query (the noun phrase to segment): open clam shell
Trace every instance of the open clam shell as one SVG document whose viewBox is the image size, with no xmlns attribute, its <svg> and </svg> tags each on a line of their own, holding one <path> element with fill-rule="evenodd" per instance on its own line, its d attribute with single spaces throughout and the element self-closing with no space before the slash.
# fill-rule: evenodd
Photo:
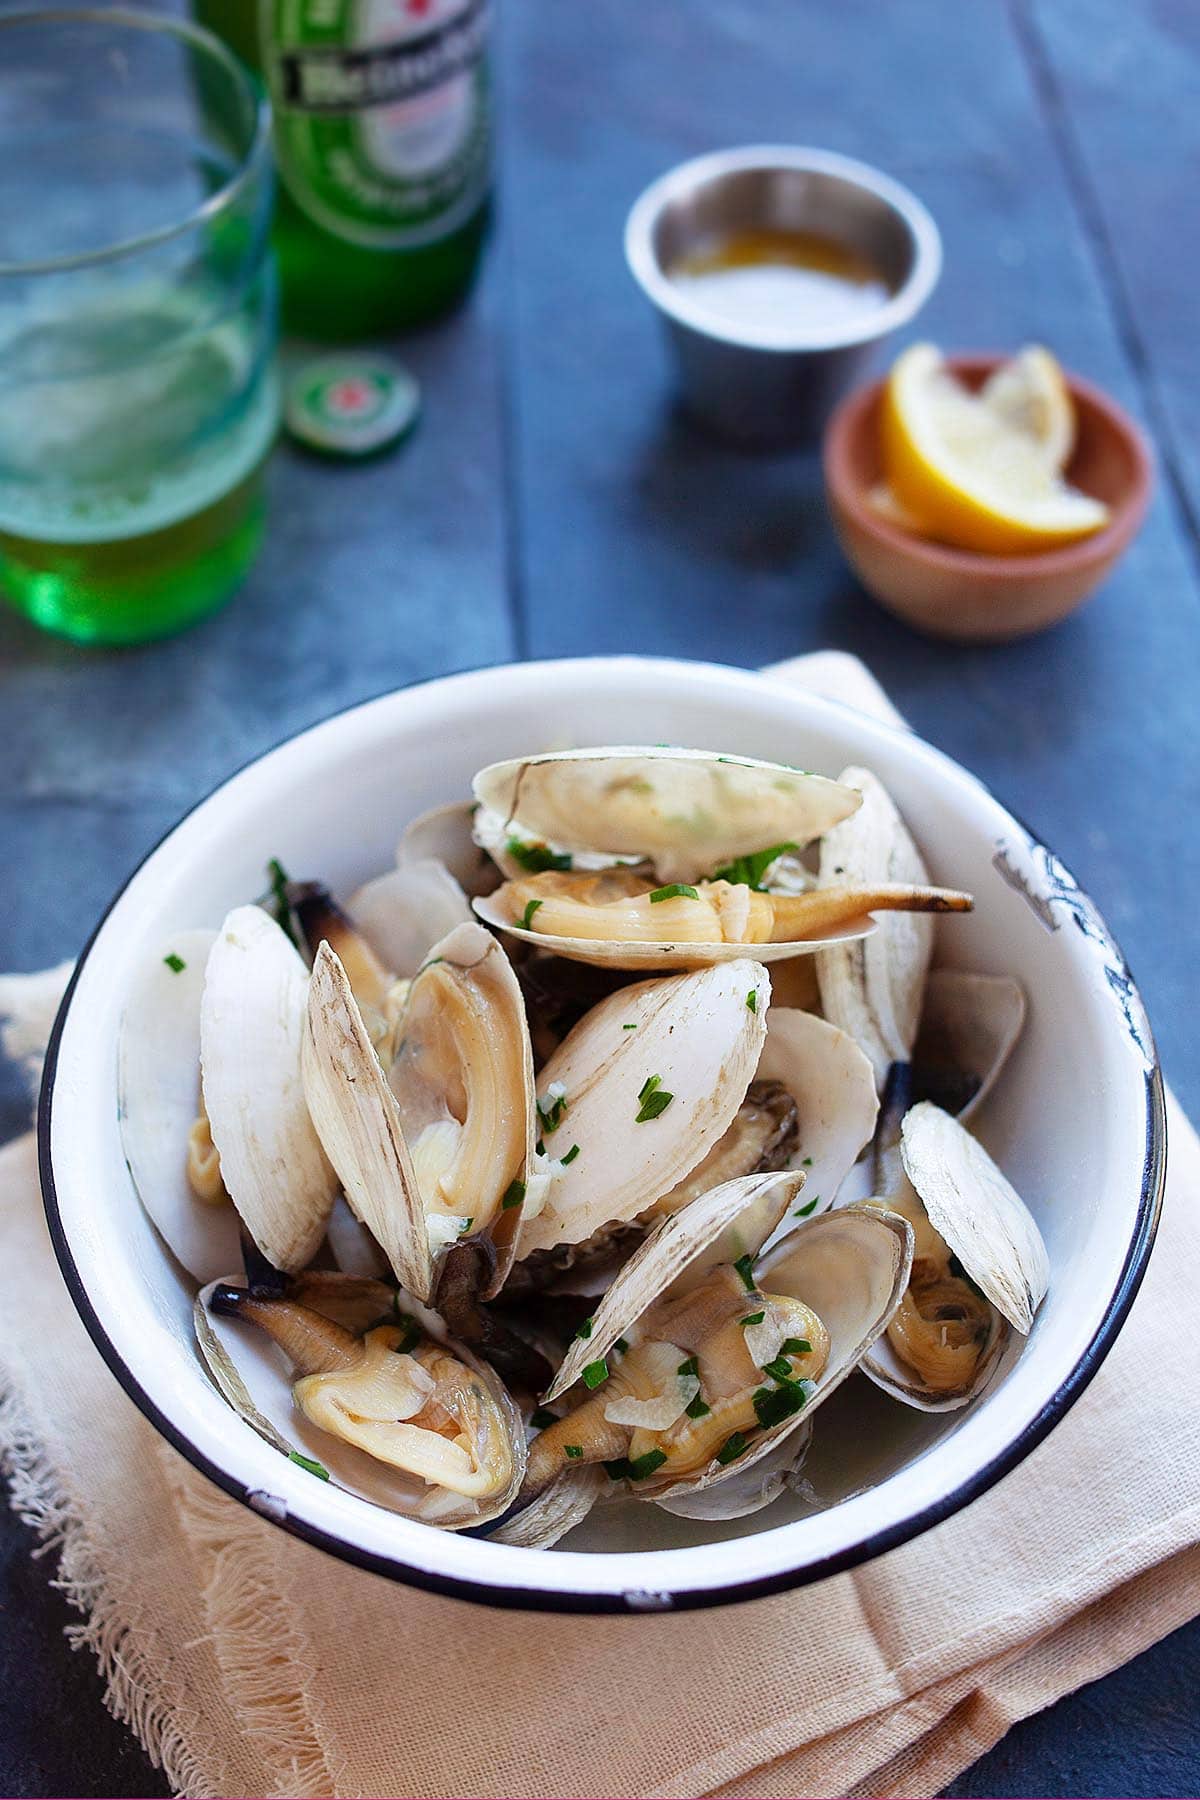
<svg viewBox="0 0 1200 1800">
<path fill-rule="evenodd" d="M 696 1488 L 675 1488 L 657 1497 L 655 1503 L 665 1511 L 680 1517 L 703 1521 L 725 1521 L 751 1515 L 766 1508 L 797 1482 L 807 1457 L 812 1437 L 812 1423 L 806 1418 L 799 1426 L 758 1459 L 741 1467 L 714 1485 Z"/>
<path fill-rule="evenodd" d="M 207 960 L 217 935 L 213 930 L 179 931 L 144 959 L 130 987 L 121 1025 L 119 1053 L 119 1113 L 123 1149 L 141 1204 L 178 1260 L 199 1282 L 210 1280 L 240 1260 L 240 1223 L 229 1200 L 206 1203 L 195 1194 L 188 1179 L 188 1136 L 200 1105 L 200 1012 Z"/>
<path fill-rule="evenodd" d="M 488 1535 L 490 1541 L 527 1549 L 542 1550 L 550 1548 L 585 1519 L 610 1484 L 602 1468 L 589 1465 L 578 1469 L 565 1469 L 536 1497 Z"/>
<path fill-rule="evenodd" d="M 484 1297 L 499 1291 L 516 1252 L 526 1198 L 535 1179 L 537 1115 L 532 1053 L 522 993 L 507 956 L 495 938 L 473 921 L 461 924 L 435 945 L 412 983 L 397 1030 L 397 1045 L 388 1078 L 430 1216 L 451 1217 L 456 1232 L 486 1232 L 495 1250 L 498 1264 Z"/>
<path fill-rule="evenodd" d="M 473 919 L 465 892 L 445 864 L 434 858 L 412 859 L 362 885 L 347 904 L 353 920 L 378 957 L 396 977 L 413 978 L 426 959 L 433 945 L 457 926 Z"/>
<path fill-rule="evenodd" d="M 875 1129 L 878 1106 L 872 1065 L 852 1037 L 836 1026 L 809 1013 L 772 1005 L 767 1018 L 767 1034 L 756 1078 L 777 1080 L 794 1096 L 798 1110 L 798 1136 L 790 1166 L 804 1170 L 807 1178 L 797 1215 L 803 1219 L 832 1205 L 845 1179 Z"/>
<path fill-rule="evenodd" d="M 475 923 L 459 925 L 437 945 L 412 983 L 396 1032 L 396 1055 L 386 1075 L 374 1051 L 340 961 L 325 943 L 314 961 L 303 1061 L 305 1090 L 315 1128 L 341 1178 L 352 1213 L 374 1234 L 402 1285 L 425 1301 L 433 1292 L 435 1269 L 445 1251 L 469 1232 L 486 1234 L 495 1250 L 495 1265 L 487 1294 L 499 1289 L 515 1251 L 524 1200 L 534 1177 L 535 1108 L 532 1058 L 519 987 L 500 945 Z"/>
<path fill-rule="evenodd" d="M 286 1358 L 271 1340 L 247 1323 L 212 1312 L 209 1302 L 220 1282 L 210 1282 L 195 1302 L 195 1330 L 201 1357 L 215 1385 L 240 1418 L 283 1455 L 307 1469 L 315 1479 L 325 1479 L 371 1503 L 443 1529 L 459 1530 L 484 1524 L 508 1510 L 520 1486 L 525 1466 L 524 1428 L 518 1410 L 494 1372 L 464 1347 L 439 1336 L 434 1316 L 421 1310 L 420 1322 L 426 1334 L 440 1342 L 470 1369 L 501 1416 L 512 1459 L 512 1474 L 503 1491 L 486 1502 L 431 1486 L 313 1424 L 292 1400 L 292 1374 Z M 306 1292 L 305 1303 L 333 1318 L 339 1317 L 333 1296 L 322 1305 L 319 1296 Z"/>
<path fill-rule="evenodd" d="M 340 960 L 327 942 L 321 944 L 314 959 L 302 1052 L 304 1091 L 314 1128 L 341 1181 L 351 1212 L 375 1237 L 400 1283 L 420 1300 L 430 1299 L 434 1267 L 420 1191 L 396 1105 Z"/>
<path fill-rule="evenodd" d="M 1022 1335 L 1028 1335 L 1049 1283 L 1049 1263 L 1045 1245 L 1032 1214 L 982 1145 L 962 1125 L 931 1102 L 920 1102 L 906 1113 L 901 1129 L 901 1153 L 905 1171 L 936 1229 L 989 1300 Z"/>
<path fill-rule="evenodd" d="M 956 1387 L 934 1386 L 898 1353 L 888 1338 L 881 1338 L 864 1362 L 863 1373 L 892 1396 L 924 1412 L 956 1411 L 980 1394 L 994 1376 L 1012 1327 L 1027 1335 L 1048 1284 L 1048 1260 L 1044 1244 L 1031 1214 L 980 1143 L 957 1121 L 930 1102 L 921 1102 L 906 1113 L 902 1126 L 901 1155 L 904 1171 L 898 1191 L 883 1203 L 900 1207 L 916 1223 L 918 1256 L 926 1219 L 988 1307 L 989 1324 L 970 1377 Z"/>
<path fill-rule="evenodd" d="M 558 1166 L 543 1209 L 524 1224 L 520 1254 L 585 1241 L 604 1226 L 634 1218 L 692 1171 L 729 1126 L 748 1088 L 764 1042 L 771 983 L 759 963 L 746 959 L 623 988 L 588 1011 L 541 1071 L 538 1083 L 543 1142 Z"/>
<path fill-rule="evenodd" d="M 928 975 L 919 1033 L 913 1051 L 913 1087 L 922 1098 L 931 1099 L 965 1123 L 987 1098 L 1022 1032 L 1028 1007 L 1023 987 L 1012 977 L 974 973 L 955 969 L 934 969 Z"/>
<path fill-rule="evenodd" d="M 855 810 L 859 797 L 834 781 L 780 764 L 689 749 L 615 746 L 558 752 L 493 764 L 475 776 L 475 798 L 505 822 L 567 854 L 580 852 L 649 860 L 663 881 L 687 881 L 712 872 L 717 866 L 775 845 L 806 845 Z"/>
<path fill-rule="evenodd" d="M 803 1172 L 782 1171 L 740 1178 L 713 1189 L 655 1226 L 614 1279 L 592 1317 L 586 1338 L 576 1338 L 556 1374 L 545 1400 L 554 1401 L 580 1379 L 586 1366 L 605 1357 L 614 1344 L 659 1298 L 698 1284 L 716 1266 L 756 1252 L 804 1184 Z"/>
<path fill-rule="evenodd" d="M 278 1269 L 293 1271 L 305 1266 L 319 1248 L 337 1189 L 337 1179 L 310 1120 L 301 1073 L 301 1052 L 309 984 L 308 969 L 280 927 L 257 905 L 231 910 L 217 935 L 206 964 L 200 1011 L 200 1059 L 204 1101 L 224 1183 L 238 1214 L 261 1253 Z"/>
<path fill-rule="evenodd" d="M 723 1463 L 715 1459 L 702 1472 L 681 1482 L 640 1481 L 634 1490 L 639 1498 L 656 1500 L 715 1488 L 735 1475 L 748 1481 L 750 1471 L 811 1420 L 816 1408 L 857 1368 L 886 1327 L 901 1300 L 910 1275 L 913 1237 L 911 1227 L 900 1216 L 867 1208 L 851 1207 L 812 1217 L 758 1261 L 754 1274 L 760 1291 L 784 1295 L 802 1302 L 821 1320 L 829 1334 L 829 1353 L 823 1371 L 809 1387 L 803 1410 L 755 1433 L 737 1459 Z"/>
<path fill-rule="evenodd" d="M 488 893 L 497 885 L 500 878 L 496 863 L 474 836 L 476 806 L 468 800 L 436 807 L 412 820 L 404 829 L 396 851 L 396 864 L 402 867 L 415 861 L 436 860 L 444 866 L 467 897 Z"/>
<path fill-rule="evenodd" d="M 859 941 L 835 945 L 818 953 L 816 964 L 823 1016 L 855 1037 L 872 1063 L 880 1088 L 892 1063 L 911 1060 L 933 941 L 934 920 L 928 913 L 896 912 L 879 918 L 877 931 Z M 928 884 L 929 872 L 886 788 L 868 769 L 850 766 L 841 773 L 840 782 L 862 794 L 862 806 L 826 833 L 820 845 L 819 886 L 867 887 L 880 883 Z"/>
</svg>

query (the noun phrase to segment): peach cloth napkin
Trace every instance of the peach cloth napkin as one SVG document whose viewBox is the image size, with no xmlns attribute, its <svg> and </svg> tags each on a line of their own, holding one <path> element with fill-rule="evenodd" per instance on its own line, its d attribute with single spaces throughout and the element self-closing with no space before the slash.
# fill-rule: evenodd
<svg viewBox="0 0 1200 1800">
<path fill-rule="evenodd" d="M 1200 1282 L 1200 1141 L 1172 1101 L 1172 1169 L 1160 1240 L 1124 1333 L 1090 1389 L 1049 1439 L 991 1493 L 935 1530 L 863 1568 L 790 1595 L 704 1614 L 587 1619 L 492 1611 L 422 1594 L 343 1566 L 278 1531 L 210 1486 L 156 1436 L 109 1376 L 74 1314 L 47 1243 L 30 1137 L 0 1151 L 0 1254 L 11 1302 L 0 1310 L 1 1438 L 16 1505 L 58 1552 L 60 1581 L 84 1617 L 74 1635 L 99 1658 L 112 1710 L 129 1724 L 181 1794 L 201 1796 L 767 1796 L 934 1795 L 1013 1723 L 1115 1667 L 1200 1612 L 1200 1366 L 1194 1313 Z M 9 1045 L 34 1060 L 63 971 L 0 982 L 0 1009 L 15 1015 Z M 825 652 L 776 673 L 875 712 L 891 710 L 861 663 Z"/>
</svg>

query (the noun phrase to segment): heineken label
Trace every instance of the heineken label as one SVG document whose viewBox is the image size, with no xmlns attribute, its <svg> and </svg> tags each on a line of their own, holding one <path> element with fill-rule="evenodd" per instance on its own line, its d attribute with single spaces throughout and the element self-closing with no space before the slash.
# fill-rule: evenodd
<svg viewBox="0 0 1200 1800">
<path fill-rule="evenodd" d="M 260 30 L 275 114 L 276 159 L 282 179 L 295 202 L 323 229 L 364 247 L 403 248 L 430 244 L 457 228 L 476 208 L 488 188 L 490 150 L 486 55 L 488 0 L 260 0 Z"/>
<path fill-rule="evenodd" d="M 420 410 L 420 388 L 415 378 L 399 361 L 379 354 L 341 353 L 299 366 L 289 382 L 285 400 L 285 425 L 292 436 L 307 446 L 334 456 L 367 456 L 404 437 L 414 427 Z"/>
</svg>

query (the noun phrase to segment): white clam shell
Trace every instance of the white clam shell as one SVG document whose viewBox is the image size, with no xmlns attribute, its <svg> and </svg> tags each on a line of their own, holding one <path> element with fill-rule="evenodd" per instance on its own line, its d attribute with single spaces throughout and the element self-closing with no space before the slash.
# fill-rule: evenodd
<svg viewBox="0 0 1200 1800">
<path fill-rule="evenodd" d="M 772 1005 L 768 1014 L 766 1040 L 756 1074 L 759 1079 L 777 1079 L 795 1099 L 799 1116 L 798 1140 L 790 1165 L 804 1170 L 808 1178 L 800 1201 L 815 1212 L 831 1205 L 851 1168 L 875 1129 L 878 1106 L 872 1065 L 853 1038 L 836 1026 L 809 1013 Z"/>
<path fill-rule="evenodd" d="M 225 1184 L 240 1217 L 260 1251 L 278 1268 L 295 1272 L 310 1262 L 321 1242 L 337 1188 L 336 1177 L 310 1121 L 301 1074 L 301 1053 L 309 980 L 303 960 L 277 924 L 259 906 L 247 905 L 231 910 L 216 937 L 206 965 L 200 1013 L 200 1055 L 204 1100 Z"/>
<path fill-rule="evenodd" d="M 541 1213 L 524 1224 L 520 1253 L 583 1241 L 607 1224 L 634 1218 L 686 1176 L 725 1131 L 745 1095 L 764 1043 L 770 984 L 764 967 L 743 958 L 690 973 L 646 982 L 619 991 L 592 1008 L 566 1038 L 541 1072 L 537 1088 L 543 1097 L 555 1083 L 565 1089 L 566 1111 L 553 1135 L 545 1136 L 546 1152 L 559 1160 L 577 1143 L 580 1154 L 557 1174 Z M 657 1118 L 637 1123 L 645 1081 L 654 1075 L 673 1101 Z M 758 993 L 757 1011 L 751 1012 L 745 999 L 752 990 Z"/>
<path fill-rule="evenodd" d="M 1012 1326 L 1026 1335 L 1048 1284 L 1049 1264 L 1041 1234 L 1024 1204 L 980 1143 L 955 1119 L 929 1102 L 920 1102 L 905 1115 L 901 1130 L 901 1156 L 906 1176 L 936 1230 L 990 1303 L 993 1323 L 968 1387 L 948 1393 L 928 1388 L 917 1373 L 898 1356 L 887 1339 L 881 1338 L 863 1364 L 863 1373 L 893 1397 L 924 1412 L 948 1412 L 964 1407 L 981 1393 L 995 1375 Z"/>
<path fill-rule="evenodd" d="M 514 971 L 499 941 L 471 918 L 431 946 L 425 973 L 415 978 L 397 1031 L 401 1044 L 387 1078 L 398 1105 L 403 1129 L 410 1118 L 424 1119 L 431 1105 L 427 1074 L 422 1070 L 422 1056 L 410 1056 L 415 1036 L 432 1037 L 438 1078 L 451 1050 L 460 1058 L 460 1084 L 466 1097 L 467 1115 L 460 1121 L 465 1139 L 472 1133 L 477 1144 L 480 1132 L 499 1151 L 504 1141 L 520 1140 L 517 1161 L 498 1172 L 498 1192 L 479 1191 L 468 1201 L 478 1219 L 488 1209 L 487 1233 L 497 1250 L 497 1269 L 485 1299 L 499 1290 L 517 1251 L 523 1219 L 523 1204 L 503 1206 L 503 1196 L 512 1181 L 520 1182 L 525 1194 L 534 1180 L 537 1119 L 533 1059 L 523 996 Z M 423 1012 L 423 983 L 435 979 L 434 971 L 451 969 L 470 999 L 468 1030 L 477 1034 L 456 1044 L 445 1041 L 452 1028 L 435 1013 L 431 1018 Z M 515 1069 L 517 1078 L 506 1092 L 504 1079 Z M 495 1079 L 496 1092 L 488 1088 L 488 1077 Z M 475 1075 L 484 1091 L 475 1093 Z"/>
<path fill-rule="evenodd" d="M 533 1550 L 548 1549 L 584 1520 L 610 1483 L 603 1469 L 595 1464 L 575 1469 L 565 1468 L 535 1499 L 488 1535 L 490 1541 Z"/>
<path fill-rule="evenodd" d="M 463 889 L 444 863 L 434 858 L 422 858 L 406 862 L 362 885 L 348 901 L 348 910 L 354 922 L 381 961 L 398 977 L 410 978 L 417 973 L 433 945 L 460 924 L 472 921 L 470 906 Z"/>
<path fill-rule="evenodd" d="M 873 1065 L 880 1088 L 892 1063 L 910 1061 L 921 1012 L 923 989 L 933 946 L 934 918 L 926 913 L 890 913 L 881 918 L 876 932 L 852 944 L 842 944 L 820 951 L 816 963 L 823 1015 L 857 1040 Z M 870 886 L 883 883 L 928 884 L 929 872 L 885 786 L 869 770 L 852 766 L 842 772 L 840 781 L 863 795 L 861 808 L 827 832 L 820 845 L 819 886 Z"/>
<path fill-rule="evenodd" d="M 422 1300 L 429 1300 L 434 1275 L 423 1204 L 395 1102 L 340 961 L 328 943 L 322 942 L 314 959 L 302 1053 L 304 1091 L 313 1125 L 343 1185 L 350 1210 L 373 1233 L 402 1286 Z"/>
<path fill-rule="evenodd" d="M 557 752 L 490 765 L 475 776 L 474 793 L 480 803 L 527 834 L 567 851 L 649 859 L 664 881 L 693 880 L 736 858 L 783 842 L 807 844 L 854 811 L 861 802 L 852 791 L 823 777 L 761 760 L 672 747 L 616 746 Z"/>
<path fill-rule="evenodd" d="M 963 1124 L 984 1104 L 1022 1031 L 1027 1011 L 1026 993 L 1018 982 L 1009 976 L 982 974 L 952 969 L 933 969 L 927 978 L 920 1030 L 914 1052 L 914 1063 L 958 1072 L 978 1084 L 967 1102 L 954 1114 Z"/>
<path fill-rule="evenodd" d="M 906 1174 L 919 1195 L 933 1225 L 989 1300 L 1022 1335 L 1028 1335 L 1049 1283 L 1049 1261 L 1043 1239 L 1031 1213 L 980 1142 L 956 1120 L 930 1102 L 921 1102 L 907 1112 L 901 1126 L 901 1154 Z"/>
<path fill-rule="evenodd" d="M 475 808 L 469 800 L 436 807 L 412 820 L 402 834 L 396 852 L 397 867 L 402 867 L 417 861 L 436 860 L 446 868 L 466 896 L 473 896 L 491 891 L 498 884 L 500 876 L 495 862 L 480 845 L 474 834 Z"/>
<path fill-rule="evenodd" d="M 197 1281 L 209 1281 L 240 1262 L 240 1228 L 237 1214 L 228 1203 L 208 1205 L 193 1193 L 187 1178 L 187 1136 L 198 1112 L 200 1096 L 200 1011 L 207 959 L 217 935 L 213 930 L 181 930 L 145 958 L 130 986 L 121 1026 L 119 1057 L 119 1111 L 123 1149 L 141 1204 L 176 1257 Z M 166 961 L 167 956 L 177 957 L 185 966 L 176 972 Z"/>
<path fill-rule="evenodd" d="M 808 1454 L 812 1436 L 812 1424 L 805 1418 L 797 1430 L 773 1446 L 768 1453 L 749 1465 L 740 1467 L 723 1480 L 707 1487 L 688 1489 L 680 1485 L 655 1499 L 655 1504 L 672 1515 L 703 1521 L 724 1521 L 751 1515 L 773 1503 L 787 1489 L 795 1484 Z"/>
<path fill-rule="evenodd" d="M 513 1449 L 514 1473 L 504 1493 L 486 1505 L 427 1485 L 314 1425 L 292 1402 L 292 1376 L 285 1356 L 263 1332 L 236 1319 L 210 1312 L 207 1303 L 216 1281 L 203 1288 L 195 1304 L 195 1329 L 201 1357 L 215 1385 L 242 1420 L 285 1456 L 301 1456 L 324 1467 L 332 1483 L 372 1503 L 444 1529 L 472 1528 L 500 1515 L 511 1505 L 525 1473 L 525 1434 L 519 1412 L 494 1372 L 462 1346 L 451 1342 L 447 1346 L 474 1370 L 502 1409 Z M 236 1286 L 240 1277 L 226 1277 Z"/>
<path fill-rule="evenodd" d="M 576 1338 L 557 1372 L 545 1400 L 553 1401 L 579 1380 L 586 1365 L 602 1358 L 647 1309 L 670 1291 L 683 1292 L 682 1278 L 691 1286 L 720 1263 L 754 1252 L 800 1190 L 804 1178 L 801 1172 L 780 1171 L 738 1178 L 713 1189 L 659 1222 L 620 1270 L 595 1311 L 587 1339 Z"/>
</svg>

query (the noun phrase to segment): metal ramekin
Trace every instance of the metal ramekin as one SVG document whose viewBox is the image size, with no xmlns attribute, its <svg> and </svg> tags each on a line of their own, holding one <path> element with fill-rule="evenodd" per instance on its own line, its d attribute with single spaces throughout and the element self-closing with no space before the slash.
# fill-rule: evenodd
<svg viewBox="0 0 1200 1800">
<path fill-rule="evenodd" d="M 866 164 L 823 150 L 766 144 L 709 154 L 678 165 L 644 191 L 629 213 L 625 235 L 626 257 L 635 278 L 658 310 L 674 352 L 683 398 L 695 415 L 722 434 L 747 443 L 811 442 L 877 345 L 916 315 L 936 284 L 942 264 L 941 239 L 930 213 L 906 188 Z M 782 319 L 777 327 L 741 327 L 713 315 L 667 275 L 667 268 L 692 248 L 727 232 L 754 228 L 791 229 L 826 235 L 860 253 L 878 268 L 893 290 L 891 299 L 874 312 L 812 329 Z"/>
</svg>

